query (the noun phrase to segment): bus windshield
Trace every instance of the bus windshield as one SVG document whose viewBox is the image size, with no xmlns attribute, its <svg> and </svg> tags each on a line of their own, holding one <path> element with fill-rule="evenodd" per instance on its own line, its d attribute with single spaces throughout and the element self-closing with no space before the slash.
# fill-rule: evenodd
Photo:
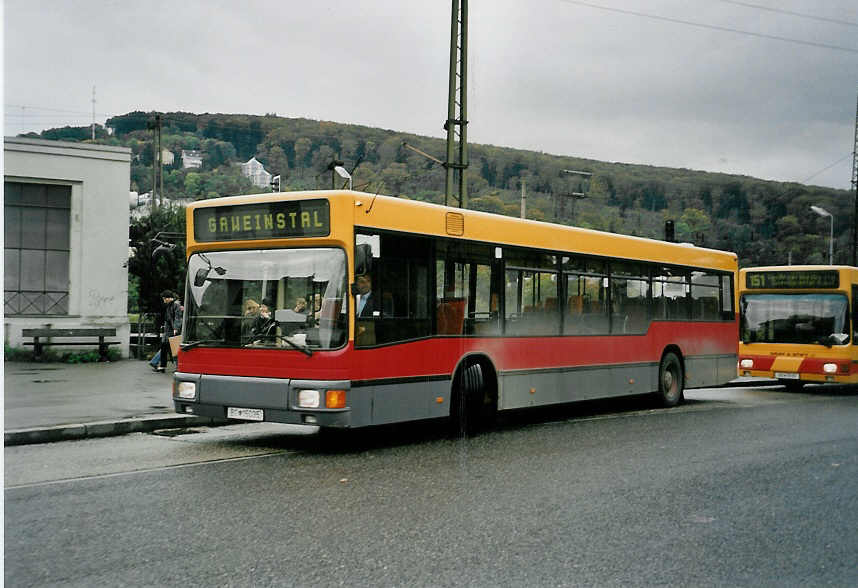
<svg viewBox="0 0 858 588">
<path fill-rule="evenodd" d="M 346 258 L 343 250 L 334 248 L 289 249 L 233 251 L 198 253 L 191 256 L 188 263 L 188 295 L 183 346 L 228 347 L 258 347 L 292 349 L 304 351 L 340 348 L 347 340 L 346 290 Z"/>
<path fill-rule="evenodd" d="M 848 330 L 848 298 L 842 294 L 746 294 L 741 298 L 742 320 L 741 327 L 742 341 L 746 343 L 760 342 L 771 343 L 824 344 L 845 344 L 849 341 Z"/>
</svg>

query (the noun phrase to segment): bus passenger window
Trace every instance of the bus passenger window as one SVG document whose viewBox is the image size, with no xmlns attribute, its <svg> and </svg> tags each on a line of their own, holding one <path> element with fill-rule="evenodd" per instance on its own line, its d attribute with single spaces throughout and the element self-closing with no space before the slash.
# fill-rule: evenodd
<svg viewBox="0 0 858 588">
<path fill-rule="evenodd" d="M 691 295 L 692 319 L 701 320 L 707 320 L 711 321 L 720 319 L 720 276 L 716 274 L 699 271 L 692 271 L 691 276 Z"/>
</svg>

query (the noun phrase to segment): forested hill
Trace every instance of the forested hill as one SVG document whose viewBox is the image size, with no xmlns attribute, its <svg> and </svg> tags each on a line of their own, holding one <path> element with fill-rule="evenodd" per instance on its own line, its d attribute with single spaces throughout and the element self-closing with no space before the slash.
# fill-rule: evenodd
<svg viewBox="0 0 858 588">
<path fill-rule="evenodd" d="M 520 216 L 521 184 L 525 182 L 527 218 L 662 239 L 665 219 L 675 219 L 677 240 L 738 252 L 741 266 L 768 264 L 827 263 L 829 220 L 811 212 L 810 205 L 818 205 L 835 214 L 835 263 L 850 263 L 852 193 L 848 191 L 691 170 L 605 162 L 487 145 L 469 144 L 468 207 L 513 216 Z M 255 156 L 270 173 L 282 176 L 282 191 L 332 187 L 329 163 L 339 158 L 352 173 L 355 189 L 443 203 L 445 174 L 442 166 L 404 146 L 404 142 L 442 160 L 447 149 L 445 140 L 363 126 L 274 116 L 174 113 L 162 113 L 162 147 L 174 153 L 174 163 L 164 170 L 165 193 L 171 198 L 205 198 L 258 191 L 240 174 L 238 164 Z M 133 112 L 107 119 L 112 135 L 99 127 L 96 142 L 128 146 L 132 149 L 131 190 L 146 192 L 152 188 L 153 132 L 147 126 L 156 113 Z M 90 127 L 68 127 L 41 132 L 42 139 L 88 140 Z M 182 169 L 181 150 L 202 150 L 202 169 Z M 593 173 L 589 182 L 561 170 L 576 170 Z"/>
</svg>

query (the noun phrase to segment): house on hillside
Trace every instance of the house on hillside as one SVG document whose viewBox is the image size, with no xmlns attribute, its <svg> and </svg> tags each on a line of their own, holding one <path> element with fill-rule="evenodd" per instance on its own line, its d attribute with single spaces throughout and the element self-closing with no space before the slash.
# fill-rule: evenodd
<svg viewBox="0 0 858 588">
<path fill-rule="evenodd" d="M 186 169 L 191 168 L 202 168 L 202 152 L 199 150 L 182 150 L 182 167 Z"/>
<path fill-rule="evenodd" d="M 241 165 L 241 170 L 243 175 L 249 178 L 254 185 L 260 187 L 270 187 L 272 175 L 264 169 L 264 166 L 254 157 Z"/>
</svg>

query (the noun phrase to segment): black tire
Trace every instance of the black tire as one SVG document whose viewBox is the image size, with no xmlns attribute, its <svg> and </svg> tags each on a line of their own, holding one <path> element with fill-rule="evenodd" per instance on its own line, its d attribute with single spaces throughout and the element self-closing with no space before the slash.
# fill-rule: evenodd
<svg viewBox="0 0 858 588">
<path fill-rule="evenodd" d="M 488 394 L 481 364 L 475 363 L 460 371 L 453 393 L 453 401 L 451 405 L 451 434 L 456 437 L 472 436 L 491 427 L 494 423 L 497 407 L 497 399 Z"/>
<path fill-rule="evenodd" d="M 795 393 L 801 392 L 804 386 L 804 382 L 800 380 L 793 380 L 789 379 L 787 380 L 780 380 L 779 382 L 783 384 L 788 392 Z"/>
<path fill-rule="evenodd" d="M 656 395 L 657 400 L 662 407 L 674 407 L 681 403 L 684 399 L 684 373 L 681 361 L 677 355 L 672 352 L 668 352 L 662 358 L 659 369 L 658 388 Z"/>
</svg>

